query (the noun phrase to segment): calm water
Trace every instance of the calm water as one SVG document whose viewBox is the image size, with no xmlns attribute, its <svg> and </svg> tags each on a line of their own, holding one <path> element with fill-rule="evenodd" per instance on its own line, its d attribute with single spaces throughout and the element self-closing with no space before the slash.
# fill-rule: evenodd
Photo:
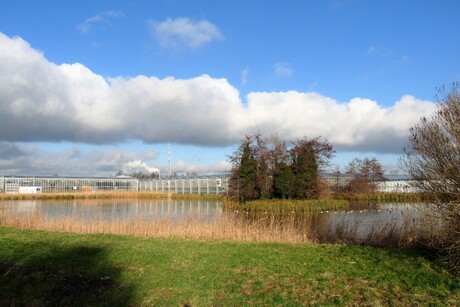
<svg viewBox="0 0 460 307">
<path fill-rule="evenodd" d="M 129 199 L 115 200 L 112 199 L 108 200 L 78 200 L 64 201 L 60 200 L 12 201 L 0 203 L 0 211 L 27 214 L 31 214 L 38 213 L 47 217 L 55 218 L 70 217 L 82 218 L 86 220 L 98 219 L 107 220 L 124 220 L 129 219 L 133 220 L 140 219 L 148 220 L 164 218 L 168 218 L 177 219 L 191 217 L 203 219 L 208 221 L 222 215 L 223 211 L 223 206 L 221 202 L 203 201 L 190 201 Z"/>
<path fill-rule="evenodd" d="M 174 220 L 192 217 L 205 222 L 212 221 L 217 218 L 223 218 L 237 213 L 224 210 L 223 203 L 211 201 L 150 200 L 134 199 L 111 200 L 57 200 L 9 201 L 0 203 L 0 213 L 7 214 L 32 214 L 39 213 L 40 215 L 57 219 L 65 217 L 81 218 L 85 220 L 134 220 L 138 219 L 149 220 L 167 218 Z M 366 236 L 372 228 L 381 228 L 387 225 L 395 225 L 399 228 L 408 223 L 418 224 L 420 216 L 420 208 L 428 206 L 424 204 L 398 204 L 392 203 L 375 205 L 370 205 L 363 203 L 352 203 L 348 210 L 338 211 L 321 211 L 310 214 L 314 220 L 333 231 L 339 227 L 355 227 L 359 236 Z"/>
</svg>

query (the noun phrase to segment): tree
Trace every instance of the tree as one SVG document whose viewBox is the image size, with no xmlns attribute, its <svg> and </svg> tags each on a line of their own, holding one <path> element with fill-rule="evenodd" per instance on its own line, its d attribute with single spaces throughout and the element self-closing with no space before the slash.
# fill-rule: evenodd
<svg viewBox="0 0 460 307">
<path fill-rule="evenodd" d="M 270 172 L 269 164 L 270 158 L 270 153 L 268 149 L 266 140 L 262 138 L 261 133 L 254 135 L 254 145 L 253 147 L 256 166 L 256 173 L 255 184 L 256 194 L 261 198 L 270 198 L 271 195 L 272 175 Z"/>
<path fill-rule="evenodd" d="M 257 135 L 247 135 L 237 150 L 229 157 L 232 167 L 230 172 L 229 195 L 237 196 L 240 202 L 256 199 L 277 197 L 282 198 L 294 197 L 299 198 L 316 198 L 319 194 L 318 181 L 320 168 L 325 166 L 334 153 L 332 146 L 326 141 L 319 138 L 309 139 L 305 138 L 298 141 L 288 150 L 285 142 L 279 139 L 278 135 L 273 135 L 265 139 L 258 133 Z"/>
<path fill-rule="evenodd" d="M 274 174 L 273 183 L 273 190 L 274 197 L 283 199 L 291 197 L 292 190 L 293 178 L 293 174 L 292 170 L 290 166 L 284 162 L 280 162 L 278 165 Z"/>
<path fill-rule="evenodd" d="M 384 178 L 382 165 L 375 156 L 374 158 L 366 158 L 362 159 L 356 158 L 352 160 L 346 168 L 346 172 L 349 176 L 353 177 L 348 184 L 348 190 L 353 193 L 374 193 L 377 188 L 376 182 L 386 179 Z"/>
<path fill-rule="evenodd" d="M 256 176 L 257 168 L 253 146 L 254 136 L 247 135 L 238 149 L 229 158 L 232 165 L 229 181 L 229 194 L 237 197 L 242 204 L 248 200 L 256 199 L 259 195 L 256 195 Z"/>
<path fill-rule="evenodd" d="M 276 198 L 288 198 L 290 195 L 290 190 L 292 183 L 292 171 L 289 165 L 289 156 L 286 144 L 286 142 L 281 139 L 278 134 L 272 134 L 265 140 L 268 159 L 267 158 L 269 174 L 270 196 Z"/>
<path fill-rule="evenodd" d="M 419 192 L 432 198 L 436 206 L 435 223 L 436 227 L 442 226 L 442 232 L 432 237 L 429 242 L 430 247 L 438 249 L 444 255 L 444 259 L 456 270 L 460 270 L 460 102 L 459 83 L 454 83 L 448 93 L 444 87 L 438 90 L 437 103 L 437 110 L 429 117 L 422 117 L 420 122 L 410 129 L 409 145 L 405 150 L 405 154 L 400 161 L 402 168 L 412 177 Z"/>
<path fill-rule="evenodd" d="M 319 173 L 320 169 L 328 164 L 329 160 L 333 157 L 335 152 L 327 140 L 322 140 L 318 137 L 311 139 L 305 138 L 298 140 L 290 150 L 291 162 L 291 167 L 293 175 L 293 183 L 291 191 L 291 195 L 295 198 L 317 198 L 319 195 Z"/>
</svg>

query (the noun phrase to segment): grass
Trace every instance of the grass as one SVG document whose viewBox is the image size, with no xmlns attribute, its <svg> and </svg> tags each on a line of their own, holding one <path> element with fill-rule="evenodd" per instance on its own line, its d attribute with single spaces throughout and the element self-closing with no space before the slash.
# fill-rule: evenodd
<svg viewBox="0 0 460 307">
<path fill-rule="evenodd" d="M 373 203 L 386 203 L 390 202 L 403 203 L 414 203 L 429 202 L 430 199 L 420 194 L 414 193 L 371 193 L 367 194 L 338 194 L 333 197 L 336 199 L 341 199 L 351 201 L 361 201 Z"/>
<path fill-rule="evenodd" d="M 325 210 L 344 210 L 348 208 L 349 204 L 348 200 L 337 200 L 333 199 L 317 200 L 283 200 L 272 199 L 268 200 L 258 200 L 247 202 L 244 204 L 240 204 L 236 202 L 228 202 L 227 206 L 233 209 L 239 208 L 243 210 L 253 211 L 264 210 L 262 211 L 281 212 L 285 211 L 287 212 L 296 211 L 309 212 Z"/>
<path fill-rule="evenodd" d="M 85 235 L 25 230 L 0 227 L 0 298 L 0 305 L 105 305 L 109 306 L 144 305 L 176 306 L 181 305 L 201 306 L 220 305 L 226 306 L 247 305 L 428 305 L 455 306 L 460 299 L 460 279 L 439 267 L 424 256 L 415 252 L 357 246 L 309 244 L 244 243 L 235 242 L 142 238 L 112 235 Z"/>
</svg>

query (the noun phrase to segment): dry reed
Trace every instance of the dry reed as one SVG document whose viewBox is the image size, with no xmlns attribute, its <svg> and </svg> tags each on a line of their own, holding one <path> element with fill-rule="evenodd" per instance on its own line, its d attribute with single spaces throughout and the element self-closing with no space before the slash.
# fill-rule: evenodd
<svg viewBox="0 0 460 307">
<path fill-rule="evenodd" d="M 130 219 L 107 219 L 96 215 L 90 218 L 74 217 L 50 217 L 36 211 L 30 215 L 5 208 L 0 211 L 0 226 L 13 227 L 60 232 L 69 232 L 87 234 L 114 234 L 145 237 L 182 238 L 204 240 L 219 240 L 253 242 L 280 242 L 295 243 L 310 242 L 352 244 L 363 244 L 377 246 L 390 246 L 404 248 L 419 247 L 421 242 L 428 234 L 423 222 L 407 214 L 401 224 L 391 220 L 385 223 L 375 223 L 364 235 L 359 230 L 363 225 L 358 221 L 351 223 L 345 220 L 339 220 L 332 229 L 326 214 L 322 214 L 307 212 L 301 213 L 293 211 L 289 214 L 285 212 L 259 212 L 241 211 L 227 212 L 210 220 L 193 214 L 187 217 L 178 218 L 171 215 L 147 220 L 142 218 Z"/>
<path fill-rule="evenodd" d="M 210 221 L 204 221 L 197 217 L 192 217 L 176 219 L 169 217 L 147 220 L 140 219 L 130 220 L 126 219 L 120 220 L 86 219 L 75 217 L 51 218 L 36 212 L 32 214 L 7 213 L 8 210 L 0 213 L 0 226 L 60 232 L 68 232 L 88 234 L 115 234 L 145 237 L 182 238 L 210 240 L 222 240 L 252 242 L 311 242 L 308 229 L 301 231 L 295 223 L 287 221 L 280 221 L 273 217 L 259 220 L 249 220 L 245 217 L 240 217 L 236 215 L 232 217 L 218 217 Z"/>
</svg>

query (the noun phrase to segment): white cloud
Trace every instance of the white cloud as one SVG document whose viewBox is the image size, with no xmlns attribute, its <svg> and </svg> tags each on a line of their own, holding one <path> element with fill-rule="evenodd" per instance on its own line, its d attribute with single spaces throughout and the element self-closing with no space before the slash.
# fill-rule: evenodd
<svg viewBox="0 0 460 307">
<path fill-rule="evenodd" d="M 230 163 L 226 161 L 221 161 L 216 163 L 208 164 L 188 164 L 182 160 L 178 160 L 172 167 L 172 172 L 180 174 L 192 173 L 201 174 L 211 174 L 224 173 L 229 171 L 231 167 Z"/>
<path fill-rule="evenodd" d="M 294 73 L 293 72 L 291 68 L 289 63 L 276 63 L 274 66 L 274 73 L 277 78 L 289 77 L 290 76 Z"/>
<path fill-rule="evenodd" d="M 412 96 L 404 96 L 392 106 L 384 107 L 372 100 L 358 97 L 346 102 L 341 102 L 314 92 L 252 92 L 247 95 L 247 107 L 240 98 L 238 90 L 225 79 L 217 79 L 204 75 L 189 79 L 160 78 L 144 76 L 106 79 L 78 63 L 58 65 L 51 63 L 40 53 L 33 49 L 21 38 L 10 38 L 0 33 L 0 120 L 0 140 L 9 142 L 42 141 L 56 142 L 61 141 L 110 144 L 127 140 L 140 140 L 147 143 L 177 143 L 210 146 L 223 146 L 238 142 L 247 133 L 261 132 L 264 136 L 277 131 L 284 138 L 292 139 L 319 136 L 327 137 L 336 148 L 344 150 L 360 150 L 398 153 L 406 143 L 409 128 L 423 116 L 433 112 L 435 107 L 432 102 L 419 100 Z M 96 167 L 111 169 L 122 166 L 115 157 L 111 160 L 102 159 Z M 122 163 L 140 159 L 133 155 Z M 6 148 L 5 153 L 16 150 Z"/>
<path fill-rule="evenodd" d="M 246 85 L 248 81 L 249 71 L 250 73 L 249 69 L 246 68 L 241 71 L 241 83 L 242 85 Z"/>
<path fill-rule="evenodd" d="M 109 25 L 110 23 L 110 19 L 116 18 L 124 16 L 124 14 L 120 12 L 116 11 L 106 11 L 99 14 L 91 17 L 87 19 L 83 22 L 77 25 L 76 28 L 80 33 L 87 33 L 91 31 L 97 23 L 98 24 Z"/>
<path fill-rule="evenodd" d="M 187 49 L 195 49 L 214 40 L 220 40 L 224 38 L 218 27 L 212 23 L 206 20 L 203 20 L 195 22 L 187 18 L 181 18 L 173 19 L 169 18 L 161 22 L 150 21 L 149 24 L 152 33 L 159 43 L 164 48 L 169 48 L 174 50 Z"/>
<path fill-rule="evenodd" d="M 409 128 L 418 121 L 422 115 L 426 115 L 434 111 L 434 104 L 427 101 L 422 101 L 410 96 L 404 96 L 392 106 L 386 108 L 369 99 L 355 98 L 345 103 L 340 103 L 333 99 L 313 92 L 309 93 L 302 93 L 294 91 L 275 93 L 252 93 L 248 95 L 248 107 L 245 113 L 248 125 L 242 130 L 255 132 L 262 131 L 265 135 L 277 132 L 284 138 L 293 140 L 305 136 L 313 137 L 318 136 L 327 137 L 330 142 L 338 148 L 344 150 L 361 150 L 383 152 L 400 152 L 407 140 Z"/>
</svg>

